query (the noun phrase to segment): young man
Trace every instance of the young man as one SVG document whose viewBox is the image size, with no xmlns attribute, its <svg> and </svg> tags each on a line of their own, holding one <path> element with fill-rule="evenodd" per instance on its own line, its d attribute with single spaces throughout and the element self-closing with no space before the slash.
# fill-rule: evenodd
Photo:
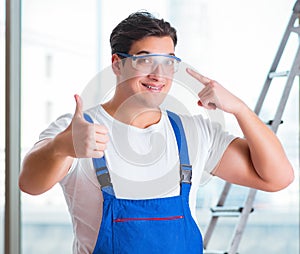
<svg viewBox="0 0 300 254">
<path fill-rule="evenodd" d="M 205 88 L 199 92 L 199 105 L 209 110 L 220 109 L 235 116 L 243 133 L 245 138 L 234 137 L 222 131 L 219 125 L 198 116 L 177 115 L 171 112 L 161 111 L 160 105 L 167 95 L 172 83 L 172 78 L 181 60 L 175 56 L 175 47 L 177 42 L 176 31 L 169 23 L 158 19 L 145 12 L 139 12 L 131 15 L 120 23 L 112 32 L 110 40 L 112 51 L 112 67 L 117 79 L 117 83 L 114 96 L 109 101 L 83 112 L 81 98 L 75 94 L 76 108 L 74 115 L 67 114 L 59 118 L 41 133 L 40 140 L 24 158 L 19 184 L 22 191 L 35 195 L 45 192 L 58 182 L 62 186 L 72 219 L 75 237 L 73 248 L 73 253 L 202 253 L 202 238 L 195 221 L 195 203 L 198 186 L 205 176 L 214 175 L 232 183 L 251 187 L 266 191 L 278 191 L 289 185 L 293 180 L 293 170 L 278 139 L 273 133 L 242 101 L 216 82 L 188 68 L 187 73 L 203 84 Z"/>
</svg>

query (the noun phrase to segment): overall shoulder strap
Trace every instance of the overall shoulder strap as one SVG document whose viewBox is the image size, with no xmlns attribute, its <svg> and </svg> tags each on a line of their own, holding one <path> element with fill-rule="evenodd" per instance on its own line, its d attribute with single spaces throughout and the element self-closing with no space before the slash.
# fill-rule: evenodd
<svg viewBox="0 0 300 254">
<path fill-rule="evenodd" d="M 186 185 L 187 183 L 190 187 L 192 176 L 192 165 L 190 165 L 188 150 L 188 148 L 185 134 L 181 119 L 180 118 L 177 114 L 173 113 L 174 112 L 167 111 L 168 116 L 171 124 L 174 131 L 177 143 L 180 161 L 180 169 L 181 183 Z"/>
<path fill-rule="evenodd" d="M 115 195 L 111 181 L 110 175 L 107 167 L 105 158 L 104 156 L 100 158 L 94 158 L 92 159 L 94 168 L 95 169 L 97 178 L 99 183 L 101 187 L 102 192 L 115 196 Z M 84 116 L 85 120 L 91 123 L 93 123 L 93 121 L 91 117 L 88 114 L 84 113 Z"/>
</svg>

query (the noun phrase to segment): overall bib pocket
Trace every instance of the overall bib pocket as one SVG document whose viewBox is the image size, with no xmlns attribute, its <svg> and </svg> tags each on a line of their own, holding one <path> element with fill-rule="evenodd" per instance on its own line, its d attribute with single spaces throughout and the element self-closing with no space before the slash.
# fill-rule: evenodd
<svg viewBox="0 0 300 254">
<path fill-rule="evenodd" d="M 142 218 L 121 218 L 113 220 L 113 240 L 116 253 L 119 253 L 117 250 L 121 251 L 120 253 L 181 253 L 177 251 L 184 248 L 182 248 L 182 237 L 185 231 L 184 215 L 179 215 L 177 216 Z M 121 236 L 127 236 L 125 237 L 119 237 Z"/>
</svg>

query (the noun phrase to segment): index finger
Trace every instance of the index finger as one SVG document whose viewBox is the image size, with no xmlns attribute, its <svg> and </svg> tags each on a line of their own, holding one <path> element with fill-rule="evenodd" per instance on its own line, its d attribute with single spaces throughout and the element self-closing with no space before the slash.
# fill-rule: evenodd
<svg viewBox="0 0 300 254">
<path fill-rule="evenodd" d="M 189 68 L 186 69 L 187 73 L 188 73 L 193 77 L 199 81 L 204 85 L 206 86 L 207 85 L 212 81 L 208 78 L 193 70 Z"/>
</svg>

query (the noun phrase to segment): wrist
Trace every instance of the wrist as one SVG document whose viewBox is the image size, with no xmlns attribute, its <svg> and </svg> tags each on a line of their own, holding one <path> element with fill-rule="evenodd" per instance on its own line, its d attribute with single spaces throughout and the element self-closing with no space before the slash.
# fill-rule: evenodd
<svg viewBox="0 0 300 254">
<path fill-rule="evenodd" d="M 67 128 L 67 129 L 56 135 L 52 141 L 52 145 L 53 153 L 56 155 L 54 156 L 63 157 L 75 157 L 75 155 L 72 138 L 72 134 L 69 130 L 69 128 Z"/>
<path fill-rule="evenodd" d="M 238 119 L 250 113 L 254 113 L 253 112 L 244 102 L 240 101 L 240 102 L 236 108 L 235 112 L 231 113 Z"/>
</svg>

